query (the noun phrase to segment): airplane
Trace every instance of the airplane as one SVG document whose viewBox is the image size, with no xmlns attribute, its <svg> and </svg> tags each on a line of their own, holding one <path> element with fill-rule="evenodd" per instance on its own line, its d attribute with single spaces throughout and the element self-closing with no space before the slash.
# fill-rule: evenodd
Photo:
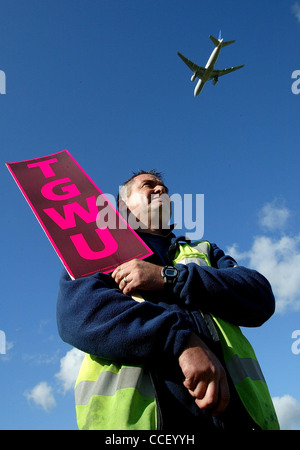
<svg viewBox="0 0 300 450">
<path fill-rule="evenodd" d="M 229 68 L 221 70 L 215 70 L 214 66 L 218 58 L 220 52 L 222 48 L 226 46 L 235 42 L 235 40 L 224 42 L 221 36 L 221 31 L 220 31 L 218 40 L 211 35 L 209 36 L 213 43 L 214 43 L 215 47 L 210 56 L 205 67 L 198 66 L 179 52 L 176 52 L 179 56 L 192 71 L 194 72 L 191 78 L 191 81 L 195 81 L 197 77 L 199 80 L 194 90 L 194 97 L 198 96 L 203 88 L 206 82 L 213 79 L 212 85 L 215 85 L 218 81 L 219 77 L 244 67 L 244 65 Z"/>
</svg>

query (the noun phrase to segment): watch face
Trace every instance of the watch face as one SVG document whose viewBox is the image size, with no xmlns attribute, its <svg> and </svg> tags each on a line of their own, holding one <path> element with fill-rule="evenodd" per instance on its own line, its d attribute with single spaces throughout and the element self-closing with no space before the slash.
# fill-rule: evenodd
<svg viewBox="0 0 300 450">
<path fill-rule="evenodd" d="M 174 284 L 176 282 L 178 274 L 178 272 L 177 268 L 170 266 L 166 266 L 162 268 L 161 274 L 164 279 L 164 283 L 165 281 L 166 285 L 170 284 Z"/>
<path fill-rule="evenodd" d="M 177 273 L 176 269 L 168 268 L 166 269 L 165 270 L 165 275 L 168 276 L 173 277 L 177 275 Z"/>
</svg>

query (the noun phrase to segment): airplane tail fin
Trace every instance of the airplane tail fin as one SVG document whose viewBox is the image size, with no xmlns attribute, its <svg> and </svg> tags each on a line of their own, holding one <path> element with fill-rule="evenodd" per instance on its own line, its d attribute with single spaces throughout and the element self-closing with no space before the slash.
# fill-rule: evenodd
<svg viewBox="0 0 300 450">
<path fill-rule="evenodd" d="M 223 42 L 222 41 L 221 36 L 221 31 L 219 34 L 219 39 L 217 39 L 211 35 L 209 36 L 212 41 L 216 47 L 220 44 L 221 41 L 222 43 L 221 45 L 221 49 L 222 48 L 235 42 L 235 40 Z"/>
</svg>

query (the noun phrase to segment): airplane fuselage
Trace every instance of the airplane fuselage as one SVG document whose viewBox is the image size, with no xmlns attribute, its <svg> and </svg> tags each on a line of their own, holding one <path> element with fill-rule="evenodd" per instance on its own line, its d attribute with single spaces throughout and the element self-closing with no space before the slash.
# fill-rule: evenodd
<svg viewBox="0 0 300 450">
<path fill-rule="evenodd" d="M 214 68 L 214 66 L 218 58 L 222 45 L 223 39 L 221 39 L 218 46 L 214 48 L 209 58 L 205 67 L 205 71 L 201 79 L 200 77 L 199 80 L 196 85 L 194 92 L 195 97 L 200 94 L 201 90 L 203 89 L 204 85 L 209 78 Z"/>
</svg>

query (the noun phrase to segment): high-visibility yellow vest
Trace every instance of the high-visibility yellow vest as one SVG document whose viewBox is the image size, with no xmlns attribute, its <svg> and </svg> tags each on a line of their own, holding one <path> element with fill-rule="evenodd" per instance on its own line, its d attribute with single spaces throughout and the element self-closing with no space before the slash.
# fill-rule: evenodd
<svg viewBox="0 0 300 450">
<path fill-rule="evenodd" d="M 253 420 L 264 430 L 279 430 L 279 425 L 271 397 L 267 385 L 253 349 L 251 345 L 238 326 L 233 325 L 219 318 L 212 315 L 206 316 L 211 333 L 214 333 L 214 326 L 208 318 L 212 317 L 222 346 L 223 354 L 227 369 L 230 375 L 241 400 Z M 179 244 L 179 249 L 175 255 L 174 264 L 187 264 L 193 262 L 199 265 L 204 265 L 211 266 L 209 255 L 210 255 L 210 245 L 208 241 L 198 241 L 191 244 Z"/>
<path fill-rule="evenodd" d="M 154 388 L 149 373 L 140 366 L 118 365 L 91 355 L 86 354 L 83 361 L 75 386 L 75 399 L 77 422 L 78 428 L 82 430 L 153 430 L 157 429 L 157 412 Z"/>
<path fill-rule="evenodd" d="M 157 407 L 154 389 L 150 374 L 141 366 L 119 365 L 86 353 L 75 386 L 75 400 L 78 429 L 119 430 L 157 430 Z M 279 429 L 277 418 L 267 386 L 253 350 L 240 328 L 218 318 L 212 316 L 217 329 L 217 336 L 221 342 L 228 371 L 231 376 L 240 398 L 254 421 L 263 429 Z M 192 244 L 179 244 L 179 250 L 175 256 L 174 263 L 187 264 L 193 262 L 200 265 L 211 266 L 209 257 L 210 245 L 207 241 L 199 241 Z M 208 327 L 213 335 L 216 330 L 209 315 L 205 315 Z M 137 301 L 144 301 L 141 296 L 137 295 L 132 297 Z"/>
</svg>

